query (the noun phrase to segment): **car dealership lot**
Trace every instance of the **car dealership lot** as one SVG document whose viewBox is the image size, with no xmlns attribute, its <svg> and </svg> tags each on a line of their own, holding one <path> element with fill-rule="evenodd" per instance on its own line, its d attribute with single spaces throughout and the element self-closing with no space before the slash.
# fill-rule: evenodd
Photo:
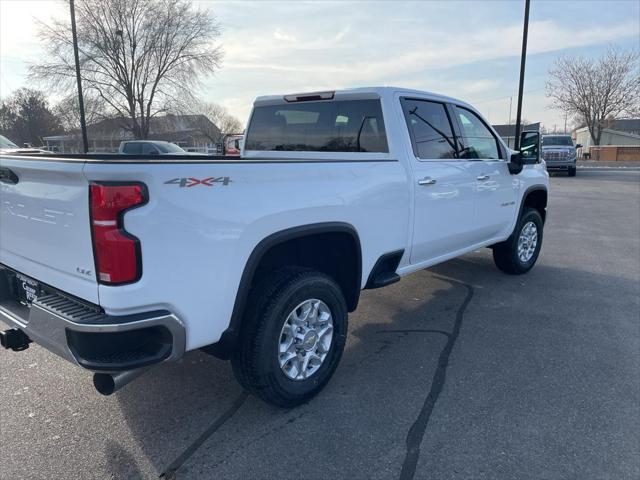
<svg viewBox="0 0 640 480">
<path fill-rule="evenodd" d="M 93 389 L 90 375 L 34 345 L 23 353 L 0 351 L 0 447 L 3 457 L 0 478 L 247 478 L 404 478 L 631 479 L 640 477 L 640 174 L 634 171 L 578 171 L 577 178 L 552 177 L 549 214 L 540 261 L 528 275 L 512 278 L 497 271 L 486 249 L 408 277 L 389 288 L 363 292 L 359 309 L 350 316 L 350 336 L 342 362 L 328 387 L 307 405 L 288 411 L 278 410 L 242 393 L 228 364 L 199 352 L 189 354 L 179 363 L 159 366 L 111 397 L 100 397 Z"/>
</svg>

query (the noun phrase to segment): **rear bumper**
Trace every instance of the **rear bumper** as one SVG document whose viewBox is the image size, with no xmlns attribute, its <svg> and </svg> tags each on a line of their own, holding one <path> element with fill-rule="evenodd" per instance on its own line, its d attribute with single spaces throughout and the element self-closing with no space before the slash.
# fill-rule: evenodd
<svg viewBox="0 0 640 480">
<path fill-rule="evenodd" d="M 17 300 L 11 282 L 16 273 L 0 264 L 0 320 L 12 327 L 22 330 L 30 339 L 52 352 L 86 369 L 102 372 L 116 372 L 130 370 L 167 360 L 174 360 L 183 356 L 185 349 L 185 329 L 177 317 L 167 311 L 156 311 L 124 316 L 110 316 L 94 305 L 84 303 L 61 292 L 48 289 L 28 307 Z"/>
</svg>

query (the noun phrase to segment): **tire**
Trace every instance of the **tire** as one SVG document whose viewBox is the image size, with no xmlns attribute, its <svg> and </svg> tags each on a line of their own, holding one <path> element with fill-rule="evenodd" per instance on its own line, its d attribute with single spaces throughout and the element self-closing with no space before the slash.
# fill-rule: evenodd
<svg viewBox="0 0 640 480">
<path fill-rule="evenodd" d="M 499 269 L 508 274 L 523 274 L 530 270 L 536 263 L 541 248 L 543 237 L 543 223 L 541 215 L 536 209 L 530 208 L 525 208 L 512 234 L 506 241 L 494 246 L 493 251 L 494 262 Z M 524 259 L 518 254 L 518 246 L 520 237 L 525 227 L 531 232 L 531 224 L 535 226 L 536 237 L 535 246 L 527 252 L 524 253 L 525 257 Z"/>
<path fill-rule="evenodd" d="M 576 175 L 576 167 L 574 166 L 568 168 L 568 176 L 571 177 L 575 177 Z"/>
<path fill-rule="evenodd" d="M 288 268 L 268 275 L 252 289 L 238 345 L 231 358 L 234 374 L 242 386 L 251 393 L 269 403 L 279 407 L 290 408 L 308 401 L 324 387 L 335 371 L 343 352 L 348 328 L 348 314 L 346 302 L 340 288 L 332 278 L 320 272 L 295 268 Z M 280 353 L 291 337 L 292 328 L 285 328 L 285 323 L 291 326 L 303 318 L 307 307 L 316 306 L 321 313 L 318 317 L 326 318 L 326 311 L 330 313 L 333 330 L 329 334 L 325 329 L 329 322 L 320 322 L 305 334 L 297 331 L 307 329 L 306 325 L 295 330 L 296 334 L 305 338 L 298 343 L 292 342 L 290 350 Z M 281 367 L 281 362 L 291 352 L 299 353 Z M 303 374 L 302 363 L 309 356 L 308 367 Z M 311 344 L 315 337 L 317 349 Z M 295 310 L 298 315 L 297 319 L 292 315 Z M 325 351 L 325 356 L 317 363 Z"/>
</svg>

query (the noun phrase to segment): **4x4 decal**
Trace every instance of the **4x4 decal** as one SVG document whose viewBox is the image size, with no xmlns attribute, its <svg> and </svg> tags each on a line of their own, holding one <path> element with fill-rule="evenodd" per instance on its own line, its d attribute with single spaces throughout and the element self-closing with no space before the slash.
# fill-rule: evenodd
<svg viewBox="0 0 640 480">
<path fill-rule="evenodd" d="M 185 178 L 175 178 L 164 182 L 164 184 L 177 185 L 181 188 L 184 187 L 192 187 L 200 185 L 211 187 L 216 183 L 218 183 L 225 186 L 232 182 L 229 177 L 210 177 L 202 179 L 199 179 L 191 177 L 187 177 Z"/>
</svg>

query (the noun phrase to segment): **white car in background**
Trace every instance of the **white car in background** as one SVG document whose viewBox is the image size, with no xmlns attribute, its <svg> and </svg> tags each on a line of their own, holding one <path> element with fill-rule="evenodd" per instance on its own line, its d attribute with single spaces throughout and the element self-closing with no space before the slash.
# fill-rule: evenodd
<svg viewBox="0 0 640 480">
<path fill-rule="evenodd" d="M 14 143 L 4 136 L 0 135 L 0 153 L 51 153 L 46 150 L 30 147 L 20 147 Z"/>
</svg>

